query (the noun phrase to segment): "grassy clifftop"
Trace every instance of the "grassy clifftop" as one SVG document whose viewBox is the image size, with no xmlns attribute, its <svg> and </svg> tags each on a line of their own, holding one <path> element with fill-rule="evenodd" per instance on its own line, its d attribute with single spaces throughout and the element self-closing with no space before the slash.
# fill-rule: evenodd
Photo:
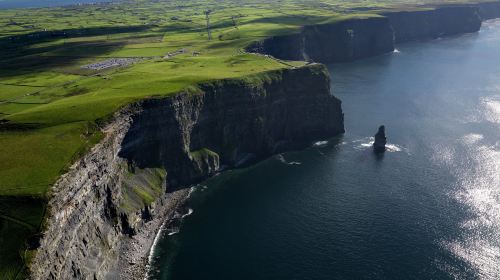
<svg viewBox="0 0 500 280">
<path fill-rule="evenodd" d="M 375 12 L 402 4 L 397 2 L 344 3 L 337 1 L 277 1 L 270 3 L 263 1 L 206 1 L 125 1 L 120 3 L 56 8 L 9 10 L 0 11 L 0 145 L 3 151 L 0 155 L 0 195 L 42 197 L 67 165 L 100 138 L 95 123 L 107 117 L 123 105 L 146 97 L 172 94 L 197 83 L 217 79 L 243 77 L 247 75 L 302 64 L 299 62 L 284 63 L 262 56 L 243 53 L 241 49 L 252 41 L 273 35 L 296 32 L 303 25 L 327 23 L 353 17 L 366 17 L 377 16 Z M 205 11 L 211 11 L 209 16 L 212 41 L 208 39 Z"/>
<path fill-rule="evenodd" d="M 243 53 L 243 48 L 253 41 L 271 36 L 298 32 L 301 26 L 328 23 L 355 17 L 376 17 L 380 11 L 395 9 L 423 9 L 416 6 L 417 1 L 371 1 L 349 2 L 334 0 L 314 1 L 310 0 L 252 1 L 235 0 L 229 1 L 202 0 L 175 1 L 131 0 L 118 3 L 51 8 L 0 10 L 0 275 L 6 275 L 7 279 L 18 277 L 23 265 L 22 259 L 29 261 L 30 252 L 25 250 L 26 240 L 39 230 L 44 212 L 46 196 L 52 185 L 70 164 L 101 139 L 100 124 L 122 106 L 143 98 L 171 95 L 199 83 L 229 78 L 244 78 L 252 74 L 265 73 L 269 71 L 303 65 L 303 62 L 285 62 L 258 55 Z M 211 41 L 207 31 L 207 10 L 209 14 Z"/>
</svg>

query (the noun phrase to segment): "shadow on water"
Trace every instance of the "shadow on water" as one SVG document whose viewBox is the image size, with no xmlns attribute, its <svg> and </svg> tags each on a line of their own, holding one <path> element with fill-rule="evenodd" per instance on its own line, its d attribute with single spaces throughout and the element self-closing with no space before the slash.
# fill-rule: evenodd
<svg viewBox="0 0 500 280">
<path fill-rule="evenodd" d="M 373 157 L 375 158 L 376 162 L 380 162 L 384 159 L 385 153 L 383 153 L 372 151 Z"/>
</svg>

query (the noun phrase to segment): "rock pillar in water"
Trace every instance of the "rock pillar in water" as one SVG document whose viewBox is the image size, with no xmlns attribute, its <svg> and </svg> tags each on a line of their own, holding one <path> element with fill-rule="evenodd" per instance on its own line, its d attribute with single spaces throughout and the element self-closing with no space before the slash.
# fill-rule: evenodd
<svg viewBox="0 0 500 280">
<path fill-rule="evenodd" d="M 385 152 L 386 148 L 385 146 L 387 142 L 385 134 L 385 126 L 383 125 L 379 127 L 378 131 L 375 135 L 375 140 L 373 145 L 375 153 L 381 153 Z"/>
</svg>

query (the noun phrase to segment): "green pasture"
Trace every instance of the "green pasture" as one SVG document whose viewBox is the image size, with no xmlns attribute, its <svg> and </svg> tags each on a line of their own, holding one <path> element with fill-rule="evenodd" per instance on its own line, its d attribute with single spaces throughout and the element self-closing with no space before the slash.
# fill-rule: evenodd
<svg viewBox="0 0 500 280">
<path fill-rule="evenodd" d="M 27 240 L 40 230 L 50 188 L 65 170 L 103 137 L 99 127 L 124 105 L 146 98 L 172 95 L 203 82 L 230 78 L 265 77 L 269 71 L 293 66 L 302 66 L 303 62 L 282 62 L 258 55 L 244 53 L 243 48 L 252 42 L 266 37 L 297 32 L 305 25 L 328 23 L 355 17 L 375 17 L 381 10 L 398 9 L 417 9 L 419 1 L 387 0 L 351 1 L 329 0 L 286 0 L 274 1 L 254 0 L 242 1 L 188 0 L 166 1 L 130 0 L 117 3 L 49 8 L 0 10 L 0 275 L 7 279 L 21 278 L 32 253 L 27 248 Z M 134 203 L 150 203 L 156 194 L 156 188 L 138 189 L 131 181 L 130 204 L 123 207 L 133 208 Z M 139 59 L 131 65 L 95 70 L 82 67 L 113 58 Z M 208 40 L 205 13 L 210 10 L 212 40 Z M 165 55 L 184 50 L 168 59 Z"/>
</svg>

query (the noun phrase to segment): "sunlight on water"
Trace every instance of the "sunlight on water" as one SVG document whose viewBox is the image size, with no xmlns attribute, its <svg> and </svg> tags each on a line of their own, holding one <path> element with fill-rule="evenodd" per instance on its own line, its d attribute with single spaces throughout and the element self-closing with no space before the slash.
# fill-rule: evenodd
<svg viewBox="0 0 500 280">
<path fill-rule="evenodd" d="M 462 222 L 463 235 L 460 239 L 449 242 L 443 242 L 443 246 L 477 270 L 477 275 L 482 279 L 500 279 L 500 141 L 490 145 L 481 134 L 471 133 L 463 136 L 459 141 L 459 145 L 463 145 L 468 152 L 465 156 L 455 155 L 452 148 L 442 149 L 439 155 L 443 163 L 449 164 L 452 170 L 455 170 L 458 181 L 457 191 L 452 195 L 461 203 L 470 210 L 470 218 Z M 481 98 L 480 102 L 483 107 L 483 117 L 486 122 L 500 123 L 500 101 L 495 97 Z M 461 160 L 452 159 L 457 157 L 465 157 Z"/>
<path fill-rule="evenodd" d="M 495 123 L 500 124 L 500 96 L 496 96 L 492 97 L 482 98 L 482 102 L 484 106 L 484 111 L 485 117 L 487 121 Z"/>
</svg>

